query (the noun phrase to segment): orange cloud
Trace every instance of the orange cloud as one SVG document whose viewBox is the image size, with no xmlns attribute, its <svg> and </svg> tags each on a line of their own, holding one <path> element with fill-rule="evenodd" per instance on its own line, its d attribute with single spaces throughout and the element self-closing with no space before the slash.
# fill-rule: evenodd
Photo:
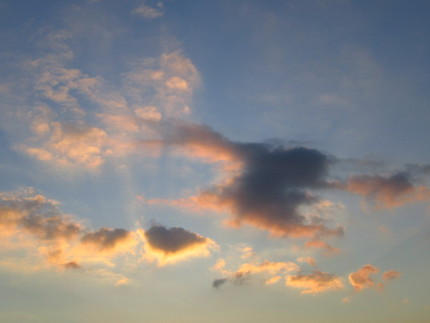
<svg viewBox="0 0 430 323">
<path fill-rule="evenodd" d="M 325 250 L 324 255 L 329 256 L 340 253 L 340 249 L 332 247 L 331 245 L 324 241 L 318 240 L 312 240 L 305 243 L 305 248 L 312 248 L 321 249 Z"/>
<path fill-rule="evenodd" d="M 36 137 L 32 139 L 37 142 L 31 146 L 27 146 L 24 150 L 30 155 L 42 161 L 54 163 L 61 166 L 81 166 L 90 169 L 95 169 L 104 163 L 104 158 L 109 152 L 107 145 L 107 133 L 103 130 L 99 128 L 89 126 L 82 123 L 73 124 L 69 124 L 52 121 L 45 125 L 49 130 L 42 134 L 36 132 Z M 35 131 L 40 131 L 40 127 Z"/>
<path fill-rule="evenodd" d="M 401 275 L 401 273 L 395 270 L 391 270 L 384 272 L 382 276 L 383 279 L 388 281 L 396 279 L 400 277 Z"/>
<path fill-rule="evenodd" d="M 365 265 L 357 271 L 352 273 L 348 276 L 350 284 L 358 291 L 369 288 L 375 286 L 375 283 L 371 276 L 379 272 L 379 268 L 369 264 Z"/>
<path fill-rule="evenodd" d="M 319 271 L 316 271 L 311 274 L 307 275 L 300 274 L 298 275 L 290 275 L 286 277 L 286 286 L 302 289 L 301 294 L 316 294 L 327 291 L 332 290 L 339 290 L 345 288 L 342 280 L 340 277 Z"/>
<path fill-rule="evenodd" d="M 227 278 L 217 279 L 213 281 L 213 287 L 218 288 L 227 282 L 238 283 L 242 283 L 252 275 L 260 275 L 265 278 L 265 285 L 271 285 L 277 283 L 282 278 L 280 275 L 292 272 L 296 272 L 300 270 L 299 266 L 293 262 L 272 262 L 268 260 L 265 260 L 261 262 L 251 263 L 242 263 L 236 271 L 225 270 L 226 264 L 225 260 L 221 258 L 217 262 L 211 269 L 214 270 L 228 277 Z"/>
<path fill-rule="evenodd" d="M 116 265 L 111 261 L 121 253 L 133 253 L 138 242 L 134 233 L 121 229 L 102 228 L 94 231 L 89 231 L 75 218 L 61 212 L 56 201 L 50 200 L 31 189 L 14 192 L 0 193 L 0 232 L 2 255 L 11 255 L 6 265 L 11 268 L 11 263 L 21 266 L 22 260 L 13 258 L 18 249 L 20 254 L 24 253 L 28 263 L 43 263 L 34 268 L 51 267 L 62 269 L 79 269 L 90 270 L 94 266 L 103 266 L 112 267 Z M 15 254 L 9 253 L 11 249 Z"/>
<path fill-rule="evenodd" d="M 287 272 L 298 271 L 300 268 L 296 263 L 292 262 L 271 262 L 266 260 L 258 264 L 254 264 L 248 263 L 242 264 L 236 272 L 236 274 L 244 274 L 263 273 L 267 273 L 273 275 L 282 272 Z"/>
<path fill-rule="evenodd" d="M 408 173 L 398 173 L 392 176 L 382 176 L 376 175 L 372 176 L 366 175 L 352 176 L 348 181 L 345 187 L 350 192 L 364 196 L 368 200 L 373 202 L 377 207 L 388 208 L 398 207 L 408 203 L 420 201 L 425 201 L 430 199 L 430 189 L 424 186 L 415 186 L 412 181 Z"/>
<path fill-rule="evenodd" d="M 268 285 L 276 284 L 282 277 L 278 275 L 274 276 L 265 281 L 265 284 Z"/>
<path fill-rule="evenodd" d="M 297 261 L 302 263 L 304 262 L 309 264 L 310 266 L 315 267 L 316 267 L 316 262 L 314 258 L 312 257 L 299 257 L 298 256 Z"/>
</svg>

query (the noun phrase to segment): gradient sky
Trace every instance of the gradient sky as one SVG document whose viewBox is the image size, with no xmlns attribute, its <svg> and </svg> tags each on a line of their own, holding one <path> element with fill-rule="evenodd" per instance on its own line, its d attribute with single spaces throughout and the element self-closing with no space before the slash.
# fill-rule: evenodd
<svg viewBox="0 0 430 323">
<path fill-rule="evenodd" d="M 430 5 L 429 1 L 279 0 L 263 1 L 109 0 L 0 0 L 0 276 L 0 322 L 298 322 L 427 322 L 430 311 L 430 203 L 430 75 Z"/>
</svg>

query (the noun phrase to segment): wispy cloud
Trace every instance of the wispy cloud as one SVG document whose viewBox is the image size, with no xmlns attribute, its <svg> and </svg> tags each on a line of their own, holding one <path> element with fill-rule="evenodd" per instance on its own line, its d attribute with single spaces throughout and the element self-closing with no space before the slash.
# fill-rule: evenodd
<svg viewBox="0 0 430 323">
<path fill-rule="evenodd" d="M 153 19 L 162 17 L 164 14 L 164 7 L 163 2 L 160 1 L 156 3 L 155 7 L 153 7 L 149 6 L 144 3 L 134 9 L 132 13 L 140 16 L 146 19 Z"/>
</svg>

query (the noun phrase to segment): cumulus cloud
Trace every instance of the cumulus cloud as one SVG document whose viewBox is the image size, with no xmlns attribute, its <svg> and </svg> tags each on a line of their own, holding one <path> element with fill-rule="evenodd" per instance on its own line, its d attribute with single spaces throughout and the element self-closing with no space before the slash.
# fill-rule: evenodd
<svg viewBox="0 0 430 323">
<path fill-rule="evenodd" d="M 306 274 L 290 275 L 286 277 L 286 286 L 302 289 L 301 294 L 316 294 L 324 292 L 331 290 L 340 290 L 344 288 L 343 280 L 338 276 L 319 271 L 315 271 L 311 274 L 305 275 Z"/>
<path fill-rule="evenodd" d="M 82 232 L 82 225 L 70 216 L 63 214 L 58 210 L 56 201 L 50 200 L 40 194 L 36 194 L 31 190 L 19 192 L 0 193 L 0 226 L 11 231 L 25 231 L 42 240 L 68 240 L 76 238 Z"/>
<path fill-rule="evenodd" d="M 369 288 L 377 288 L 378 290 L 382 290 L 385 288 L 385 284 L 389 282 L 400 277 L 401 273 L 395 270 L 390 270 L 386 271 L 382 274 L 382 278 L 385 282 L 378 281 L 378 277 L 374 277 L 380 272 L 379 268 L 370 264 L 367 264 L 355 272 L 348 275 L 349 282 L 356 292 L 359 292 Z"/>
<path fill-rule="evenodd" d="M 132 232 L 121 229 L 103 228 L 93 231 L 88 230 L 79 220 L 72 216 L 63 213 L 58 206 L 58 202 L 51 200 L 40 194 L 35 193 L 33 189 L 25 189 L 17 192 L 6 192 L 0 193 L 0 235 L 3 245 L 7 246 L 8 240 L 13 248 L 27 251 L 29 259 L 37 262 L 43 259 L 43 263 L 48 266 L 53 266 L 60 269 L 85 269 L 95 266 L 115 266 L 112 262 L 118 253 L 133 253 L 137 242 Z M 5 247 L 1 252 L 7 252 Z"/>
<path fill-rule="evenodd" d="M 100 251 L 111 251 L 121 249 L 125 247 L 129 250 L 130 245 L 134 244 L 136 240 L 132 238 L 132 233 L 124 229 L 113 229 L 104 227 L 98 230 L 86 233 L 81 237 L 81 242 L 85 245 L 89 245 L 94 247 Z"/>
<path fill-rule="evenodd" d="M 430 191 L 427 187 L 421 186 L 416 186 L 413 181 L 410 174 L 406 172 L 401 173 L 397 173 L 391 176 L 371 175 L 356 175 L 349 178 L 345 187 L 350 192 L 361 195 L 379 207 L 387 208 L 398 207 L 408 203 L 419 201 L 430 200 Z"/>
<path fill-rule="evenodd" d="M 155 225 L 145 231 L 140 231 L 145 241 L 145 257 L 150 260 L 156 260 L 160 266 L 173 263 L 192 257 L 208 256 L 212 248 L 216 247 L 216 243 L 210 239 L 193 232 L 188 231 L 182 228 L 178 227 L 167 228 L 160 225 Z"/>
<path fill-rule="evenodd" d="M 378 273 L 379 272 L 379 268 L 369 264 L 365 265 L 357 271 L 352 273 L 348 276 L 350 284 L 354 287 L 355 290 L 360 291 L 375 286 L 375 283 L 371 276 Z"/>
<path fill-rule="evenodd" d="M 260 143 L 240 143 L 229 140 L 206 126 L 191 124 L 178 123 L 166 130 L 165 139 L 167 144 L 184 146 L 189 149 L 193 157 L 200 157 L 218 162 L 232 163 L 236 165 L 228 178 L 223 182 L 201 191 L 199 195 L 183 200 L 168 202 L 193 208 L 205 208 L 220 211 L 227 211 L 233 215 L 230 224 L 234 226 L 239 226 L 244 223 L 266 230 L 277 236 L 302 237 L 312 237 L 324 235 L 342 235 L 342 228 L 331 229 L 325 226 L 320 218 L 305 217 L 300 211 L 299 207 L 316 204 L 320 199 L 313 191 L 328 187 L 326 180 L 327 171 L 330 164 L 330 157 L 317 150 L 302 147 L 288 148 Z M 151 203 L 162 203 L 167 201 L 155 200 Z"/>
</svg>

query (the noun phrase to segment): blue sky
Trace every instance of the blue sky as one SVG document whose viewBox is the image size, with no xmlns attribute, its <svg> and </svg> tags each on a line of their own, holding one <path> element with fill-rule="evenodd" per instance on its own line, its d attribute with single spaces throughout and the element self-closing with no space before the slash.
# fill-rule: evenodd
<svg viewBox="0 0 430 323">
<path fill-rule="evenodd" d="M 277 1 L 114 1 L 104 0 L 48 1 L 0 1 L 0 73 L 0 241 L 0 320 L 8 322 L 280 322 L 425 322 L 430 308 L 427 275 L 430 234 L 429 141 L 429 4 L 425 1 L 364 1 L 342 0 Z"/>
</svg>

